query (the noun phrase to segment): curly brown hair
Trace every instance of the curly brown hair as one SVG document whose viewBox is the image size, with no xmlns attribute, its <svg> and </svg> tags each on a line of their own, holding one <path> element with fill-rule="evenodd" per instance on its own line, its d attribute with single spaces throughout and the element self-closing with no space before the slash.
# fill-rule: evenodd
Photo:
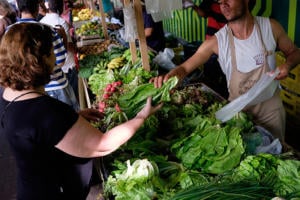
<svg viewBox="0 0 300 200">
<path fill-rule="evenodd" d="M 53 69 L 54 63 L 52 67 L 47 60 L 53 50 L 52 39 L 52 30 L 46 25 L 39 23 L 21 23 L 19 24 L 12 25 L 2 38 L 0 46 L 0 86 L 7 87 L 17 90 L 33 89 L 47 84 L 50 80 L 50 75 Z"/>
</svg>

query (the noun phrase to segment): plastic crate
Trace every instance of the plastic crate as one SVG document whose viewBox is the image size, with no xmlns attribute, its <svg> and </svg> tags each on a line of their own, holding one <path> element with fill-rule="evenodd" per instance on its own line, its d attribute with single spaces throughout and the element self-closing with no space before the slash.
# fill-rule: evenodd
<svg viewBox="0 0 300 200">
<path fill-rule="evenodd" d="M 280 84 L 282 87 L 284 89 L 297 94 L 300 94 L 300 65 L 297 65 L 296 67 L 289 72 L 288 77 L 280 81 Z"/>
<path fill-rule="evenodd" d="M 280 84 L 283 89 L 291 92 L 292 93 L 300 94 L 300 64 L 293 69 L 289 72 L 288 77 L 280 81 Z M 286 60 L 282 52 L 276 52 L 276 65 L 278 66 L 284 63 L 285 63 Z"/>
<path fill-rule="evenodd" d="M 286 90 L 282 89 L 280 95 L 284 105 L 286 112 L 291 116 L 297 120 L 300 120 L 300 95 L 290 92 Z"/>
</svg>

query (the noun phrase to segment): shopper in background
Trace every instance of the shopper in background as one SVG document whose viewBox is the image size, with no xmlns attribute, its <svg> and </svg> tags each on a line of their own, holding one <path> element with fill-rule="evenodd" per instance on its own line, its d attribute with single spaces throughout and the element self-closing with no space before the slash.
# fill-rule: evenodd
<svg viewBox="0 0 300 200">
<path fill-rule="evenodd" d="M 73 21 L 72 23 L 72 14 L 73 2 L 70 0 L 63 0 L 63 11 L 61 15 L 60 15 L 68 24 L 72 25 Z"/>
<path fill-rule="evenodd" d="M 8 26 L 16 22 L 17 18 L 17 14 L 14 9 L 7 1 L 8 0 L 0 0 L 0 40 L 5 31 Z"/>
<path fill-rule="evenodd" d="M 220 8 L 228 23 L 213 36 L 209 40 L 205 40 L 192 57 L 165 75 L 155 77 L 150 81 L 154 82 L 155 87 L 159 87 L 171 77 L 176 76 L 182 80 L 186 76 L 203 64 L 209 59 L 212 54 L 218 54 L 220 65 L 227 79 L 227 83 L 229 94 L 229 100 L 232 101 L 248 91 L 260 78 L 265 72 L 275 71 L 276 67 L 275 57 L 275 50 L 280 50 L 285 54 L 287 62 L 277 67 L 280 72 L 276 79 L 281 80 L 287 77 L 289 71 L 300 62 L 300 51 L 293 43 L 279 23 L 273 19 L 262 17 L 253 17 L 249 9 L 250 5 L 256 2 L 252 0 L 219 0 Z M 261 125 L 282 141 L 284 141 L 285 127 L 285 111 L 279 96 L 278 89 L 271 98 L 252 106 L 245 107 L 244 111 L 252 115 L 254 123 Z"/>
<path fill-rule="evenodd" d="M 74 92 L 61 68 L 65 62 L 66 58 L 66 50 L 64 42 L 67 40 L 62 40 L 62 37 L 65 37 L 66 35 L 64 30 L 59 28 L 60 29 L 53 30 L 54 38 L 53 36 L 54 51 L 56 58 L 56 65 L 51 76 L 51 80 L 45 87 L 45 91 L 52 97 L 60 100 L 72 106 L 75 110 L 79 110 L 79 104 L 77 100 Z M 39 23 L 36 19 L 38 14 L 39 0 L 16 0 L 19 11 L 21 14 L 21 18 L 15 23 Z M 58 31 L 60 34 L 59 36 Z"/>
<path fill-rule="evenodd" d="M 211 37 L 212 36 L 228 22 L 221 12 L 220 7 L 218 0 L 203 0 L 199 6 L 195 5 L 192 0 L 183 0 L 183 4 L 184 8 L 186 8 L 190 7 L 201 17 L 207 18 L 206 38 L 207 39 Z"/>
<path fill-rule="evenodd" d="M 124 15 L 123 11 L 124 5 L 124 0 L 115 0 L 113 5 L 114 7 L 114 17 L 119 20 L 123 25 L 124 23 Z"/>
<path fill-rule="evenodd" d="M 66 36 L 67 44 L 67 54 L 65 62 L 62 68 L 63 71 L 66 75 L 69 83 L 72 87 L 76 97 L 76 99 L 79 99 L 78 90 L 78 73 L 76 68 L 75 57 L 75 46 L 73 42 L 72 38 L 70 34 L 70 27 L 66 20 L 59 16 L 62 14 L 64 7 L 64 2 L 61 0 L 48 0 L 48 8 L 49 12 L 39 21 L 42 23 L 47 24 L 53 27 L 54 28 L 57 26 L 62 26 L 64 30 L 67 37 Z"/>
<path fill-rule="evenodd" d="M 39 21 L 45 16 L 48 11 L 48 10 L 45 4 L 45 0 L 40 0 L 39 3 L 39 9 L 37 19 L 37 21 Z"/>
<path fill-rule="evenodd" d="M 141 1 L 142 7 L 142 11 L 144 23 L 144 28 L 147 45 L 149 48 L 157 52 L 162 51 L 164 50 L 166 41 L 165 42 L 165 38 L 162 21 L 156 22 L 155 23 L 151 15 L 147 13 L 145 5 L 144 0 Z"/>
<path fill-rule="evenodd" d="M 155 107 L 151 107 L 151 98 L 149 97 L 145 106 L 134 118 L 113 128 L 104 134 L 94 127 L 84 118 L 96 120 L 102 117 L 100 113 L 90 109 L 77 113 L 68 105 L 45 94 L 44 86 L 50 79 L 51 72 L 55 66 L 55 57 L 52 44 L 52 32 L 49 26 L 36 23 L 22 23 L 11 26 L 3 37 L 0 47 L 0 86 L 4 88 L 0 96 L 0 132 L 6 136 L 15 154 L 18 171 L 18 200 L 49 200 L 86 199 L 87 193 L 82 194 L 67 184 L 82 177 L 79 176 L 91 176 L 92 166 L 80 168 L 76 175 L 69 177 L 69 171 L 93 158 L 107 155 L 114 151 L 131 138 L 149 116 L 160 108 L 161 104 Z"/>
</svg>

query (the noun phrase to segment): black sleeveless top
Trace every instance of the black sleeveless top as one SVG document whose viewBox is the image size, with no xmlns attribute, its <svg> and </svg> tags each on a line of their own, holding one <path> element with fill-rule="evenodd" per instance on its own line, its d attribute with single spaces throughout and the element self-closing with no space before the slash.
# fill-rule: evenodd
<svg viewBox="0 0 300 200">
<path fill-rule="evenodd" d="M 0 124 L 0 134 L 4 134 L 8 140 L 16 159 L 18 173 L 17 188 L 17 200 L 40 200 L 81 199 L 85 199 L 88 193 L 90 180 L 92 171 L 92 163 L 91 159 L 84 159 L 71 156 L 54 147 L 64 136 L 71 127 L 78 119 L 78 114 L 68 105 L 55 99 L 45 95 L 32 99 L 10 102 L 3 99 L 3 91 L 0 87 L 0 114 L 2 126 Z"/>
</svg>

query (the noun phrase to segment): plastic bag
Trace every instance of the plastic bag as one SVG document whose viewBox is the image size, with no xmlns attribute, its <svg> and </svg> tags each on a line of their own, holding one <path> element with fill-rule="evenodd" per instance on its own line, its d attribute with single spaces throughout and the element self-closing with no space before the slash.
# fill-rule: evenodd
<svg viewBox="0 0 300 200">
<path fill-rule="evenodd" d="M 275 77 L 279 74 L 279 70 L 277 68 L 276 71 L 272 74 L 267 73 L 262 75 L 262 76 L 258 82 L 254 84 L 252 88 L 248 90 L 249 91 L 235 99 L 215 113 L 216 118 L 224 122 L 229 120 L 236 114 L 246 107 L 246 106 L 255 105 L 268 99 L 271 98 L 278 87 L 279 84 L 278 81 L 274 81 Z"/>
<path fill-rule="evenodd" d="M 275 139 L 271 133 L 264 128 L 260 126 L 255 126 L 256 132 L 242 134 L 243 140 L 246 146 L 246 152 L 253 155 L 261 153 L 266 153 L 278 155 L 282 152 L 282 146 L 278 138 Z"/>
<path fill-rule="evenodd" d="M 172 11 L 182 9 L 182 0 L 146 0 L 145 3 L 147 13 L 149 14 L 166 11 Z"/>
<path fill-rule="evenodd" d="M 182 9 L 182 0 L 146 0 L 145 3 L 147 13 L 151 15 L 155 23 L 156 22 L 161 21 L 165 19 L 168 19 L 173 17 L 173 11 L 176 10 Z"/>
<path fill-rule="evenodd" d="M 125 6 L 123 10 L 124 14 L 124 18 L 125 32 L 123 38 L 125 41 L 130 42 L 134 42 L 136 39 L 138 35 L 137 32 L 137 26 L 136 22 L 135 13 L 132 3 L 131 3 L 126 6 Z"/>
<path fill-rule="evenodd" d="M 186 9 L 190 7 L 193 7 L 195 5 L 193 1 L 191 0 L 182 0 L 182 6 L 185 10 Z"/>
<path fill-rule="evenodd" d="M 172 60 L 174 57 L 174 53 L 173 49 L 167 48 L 165 48 L 163 52 L 161 50 L 159 53 L 153 60 L 153 62 L 157 64 L 162 68 L 166 70 L 170 70 L 176 67 L 176 66 L 172 61 Z"/>
<path fill-rule="evenodd" d="M 159 12 L 160 10 L 160 0 L 146 0 L 145 3 L 146 11 L 148 14 L 155 13 Z"/>
<path fill-rule="evenodd" d="M 160 11 L 162 12 L 151 13 L 152 18 L 154 22 L 158 22 L 163 20 L 173 18 L 173 12 L 171 11 Z"/>
<path fill-rule="evenodd" d="M 255 154 L 264 153 L 277 154 L 275 155 L 281 154 L 282 150 L 282 145 L 279 140 L 278 138 L 274 139 L 273 135 L 268 131 L 262 127 L 260 126 L 255 126 L 255 127 L 262 136 L 262 143 L 258 146 L 256 148 Z"/>
</svg>

